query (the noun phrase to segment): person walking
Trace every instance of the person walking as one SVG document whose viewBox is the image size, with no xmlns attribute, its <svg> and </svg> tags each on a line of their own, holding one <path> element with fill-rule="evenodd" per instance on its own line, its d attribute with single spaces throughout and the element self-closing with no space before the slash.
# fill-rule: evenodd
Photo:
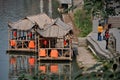
<svg viewBox="0 0 120 80">
<path fill-rule="evenodd" d="M 105 32 L 105 36 L 106 44 L 106 49 L 108 49 L 108 44 L 110 34 L 109 36 L 109 30 L 108 28 Z"/>
<path fill-rule="evenodd" d="M 102 39 L 101 33 L 103 32 L 103 26 L 102 28 L 101 24 L 99 24 L 98 29 L 98 39 L 96 40 L 101 41 Z"/>
</svg>

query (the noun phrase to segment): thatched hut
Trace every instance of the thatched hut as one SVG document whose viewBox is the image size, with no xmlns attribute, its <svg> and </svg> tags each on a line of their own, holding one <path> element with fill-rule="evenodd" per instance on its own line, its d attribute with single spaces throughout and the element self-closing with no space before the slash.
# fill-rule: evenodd
<svg viewBox="0 0 120 80">
<path fill-rule="evenodd" d="M 36 40 L 37 42 L 36 38 L 37 39 L 36 35 L 37 37 L 36 30 L 38 29 L 42 30 L 43 29 L 45 25 L 50 24 L 52 20 L 44 13 L 41 13 L 41 14 L 30 16 L 28 16 L 23 19 L 19 20 L 16 22 L 12 22 L 8 23 L 8 27 L 9 27 L 8 31 L 10 32 L 8 32 L 9 46 L 8 51 L 23 51 L 32 52 L 30 51 L 34 52 L 37 51 L 37 47 L 36 42 L 37 44 Z"/>
<path fill-rule="evenodd" d="M 55 59 L 60 60 L 71 60 L 71 53 L 72 55 L 71 46 L 72 36 L 71 31 L 72 33 L 72 27 L 66 24 L 58 18 L 58 19 L 55 20 L 50 24 L 44 27 L 44 30 L 37 30 L 37 33 L 41 35 L 38 38 L 38 52 L 39 60 L 57 60 Z"/>
</svg>

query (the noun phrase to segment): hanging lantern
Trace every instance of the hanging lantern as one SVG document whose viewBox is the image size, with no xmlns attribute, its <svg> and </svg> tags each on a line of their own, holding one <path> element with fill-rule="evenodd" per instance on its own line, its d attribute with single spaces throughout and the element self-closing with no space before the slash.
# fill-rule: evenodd
<svg viewBox="0 0 120 80">
<path fill-rule="evenodd" d="M 32 32 L 30 32 L 29 35 L 29 37 L 32 37 Z"/>
<path fill-rule="evenodd" d="M 46 46 L 47 44 L 47 40 L 44 40 L 43 44 Z"/>
<path fill-rule="evenodd" d="M 35 43 L 32 39 L 29 43 L 28 47 L 31 49 L 35 49 Z"/>
<path fill-rule="evenodd" d="M 14 40 L 10 40 L 10 46 L 15 47 L 16 45 L 16 41 Z"/>
<path fill-rule="evenodd" d="M 65 39 L 64 42 L 64 46 L 67 46 L 67 43 Z"/>
<path fill-rule="evenodd" d="M 43 57 L 47 56 L 46 55 L 46 50 L 44 49 L 40 49 L 39 52 L 38 56 Z"/>
<path fill-rule="evenodd" d="M 50 53 L 50 56 L 54 58 L 58 58 L 58 53 L 59 53 L 56 49 L 52 49 Z"/>
<path fill-rule="evenodd" d="M 17 37 L 17 31 L 14 31 L 13 34 L 14 37 Z"/>
</svg>

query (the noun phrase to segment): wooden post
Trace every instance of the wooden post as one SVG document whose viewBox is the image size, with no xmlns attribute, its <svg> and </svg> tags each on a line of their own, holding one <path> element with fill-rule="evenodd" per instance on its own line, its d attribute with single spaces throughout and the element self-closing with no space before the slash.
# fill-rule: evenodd
<svg viewBox="0 0 120 80">
<path fill-rule="evenodd" d="M 50 44 L 50 38 L 49 41 L 49 49 L 51 45 L 50 46 L 51 42 Z"/>
<path fill-rule="evenodd" d="M 40 35 L 38 35 L 38 54 L 36 55 L 39 55 L 40 43 Z"/>
<path fill-rule="evenodd" d="M 36 30 L 36 26 L 34 32 L 35 30 L 35 37 L 34 35 L 35 40 L 34 38 L 35 42 L 35 52 L 39 51 L 38 50 L 37 47 L 38 49 L 37 44 L 37 37 Z"/>
<path fill-rule="evenodd" d="M 43 13 L 43 0 L 40 0 L 40 12 Z"/>
<path fill-rule="evenodd" d="M 28 32 L 27 30 L 26 33 L 26 42 L 28 39 L 28 34 L 27 36 Z"/>
<path fill-rule="evenodd" d="M 69 42 L 69 51 L 70 49 L 69 55 L 71 60 L 71 52 L 72 54 L 71 50 L 72 52 L 71 48 L 72 50 L 70 39 Z"/>
</svg>

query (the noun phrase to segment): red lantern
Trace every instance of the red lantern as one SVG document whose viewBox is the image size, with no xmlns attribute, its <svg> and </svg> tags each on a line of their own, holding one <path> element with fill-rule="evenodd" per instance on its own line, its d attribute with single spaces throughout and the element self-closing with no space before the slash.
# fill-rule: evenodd
<svg viewBox="0 0 120 80">
<path fill-rule="evenodd" d="M 17 37 L 17 31 L 14 31 L 13 34 L 14 37 Z"/>
<path fill-rule="evenodd" d="M 44 40 L 43 44 L 46 46 L 47 44 L 47 40 Z"/>
<path fill-rule="evenodd" d="M 29 37 L 32 37 L 32 32 L 30 32 L 29 35 Z"/>
<path fill-rule="evenodd" d="M 64 46 L 68 45 L 67 44 L 66 40 L 64 40 Z"/>
</svg>

